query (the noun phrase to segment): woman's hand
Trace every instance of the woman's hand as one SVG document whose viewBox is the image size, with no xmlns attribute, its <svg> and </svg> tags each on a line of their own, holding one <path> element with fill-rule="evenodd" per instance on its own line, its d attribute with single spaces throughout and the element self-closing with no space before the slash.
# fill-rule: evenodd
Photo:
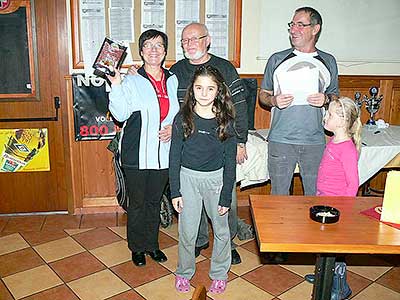
<svg viewBox="0 0 400 300">
<path fill-rule="evenodd" d="M 222 216 L 228 212 L 229 211 L 229 207 L 226 207 L 218 205 L 218 212 L 220 216 Z"/>
<path fill-rule="evenodd" d="M 179 213 L 181 213 L 183 208 L 183 198 L 181 197 L 177 197 L 172 199 L 172 204 L 175 210 Z"/>
<path fill-rule="evenodd" d="M 121 75 L 118 69 L 113 69 L 115 68 L 111 67 L 110 68 L 111 73 L 113 70 L 115 73 L 115 75 L 113 76 L 106 74 L 107 77 L 110 81 L 112 85 L 120 85 L 122 81 Z"/>
<path fill-rule="evenodd" d="M 159 131 L 159 138 L 162 142 L 166 143 L 170 141 L 172 133 L 172 125 L 165 125 L 163 129 Z"/>
</svg>

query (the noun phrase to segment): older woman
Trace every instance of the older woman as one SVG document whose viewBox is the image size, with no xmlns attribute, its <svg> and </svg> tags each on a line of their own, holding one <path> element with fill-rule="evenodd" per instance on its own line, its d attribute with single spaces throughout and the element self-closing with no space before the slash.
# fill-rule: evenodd
<svg viewBox="0 0 400 300">
<path fill-rule="evenodd" d="M 165 33 L 155 30 L 147 30 L 140 35 L 139 42 L 139 53 L 144 63 L 135 75 L 128 75 L 122 80 L 119 71 L 115 70 L 115 76 L 107 76 L 112 84 L 112 89 L 109 95 L 109 110 L 117 121 L 124 122 L 119 147 L 121 155 L 121 164 L 126 176 L 126 183 L 130 200 L 127 212 L 127 234 L 128 246 L 132 253 L 132 260 L 135 265 L 143 267 L 146 263 L 145 254 L 149 255 L 153 260 L 160 262 L 166 261 L 168 257 L 159 249 L 158 238 L 158 232 L 160 216 L 160 201 L 163 191 L 168 179 L 168 163 L 172 122 L 179 109 L 177 97 L 177 88 L 178 82 L 176 76 L 162 67 L 167 51 L 168 39 Z"/>
</svg>

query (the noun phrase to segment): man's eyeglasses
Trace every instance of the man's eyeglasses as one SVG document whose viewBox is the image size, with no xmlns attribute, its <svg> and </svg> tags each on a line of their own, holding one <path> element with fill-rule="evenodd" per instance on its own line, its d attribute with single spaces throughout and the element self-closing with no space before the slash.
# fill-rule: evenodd
<svg viewBox="0 0 400 300">
<path fill-rule="evenodd" d="M 149 49 L 147 50 L 155 48 L 156 50 L 160 50 L 164 49 L 164 44 L 162 43 L 157 43 L 153 44 L 149 42 L 150 43 L 144 43 L 143 46 L 144 49 Z"/>
<path fill-rule="evenodd" d="M 309 23 L 310 24 L 305 24 L 301 22 L 296 23 L 294 22 L 289 22 L 288 25 L 289 28 L 297 27 L 298 29 L 302 29 L 309 26 L 313 26 L 315 24 Z"/>
<path fill-rule="evenodd" d="M 196 37 L 181 39 L 181 43 L 184 45 L 188 44 L 189 42 L 196 43 L 197 43 L 202 39 L 208 36 L 207 34 L 199 37 Z"/>
</svg>

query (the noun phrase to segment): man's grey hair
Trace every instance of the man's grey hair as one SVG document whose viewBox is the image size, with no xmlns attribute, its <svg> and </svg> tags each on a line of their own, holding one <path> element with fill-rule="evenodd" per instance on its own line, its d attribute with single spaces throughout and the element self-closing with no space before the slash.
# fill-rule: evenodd
<svg viewBox="0 0 400 300">
<path fill-rule="evenodd" d="M 295 13 L 302 12 L 308 13 L 310 17 L 310 21 L 312 25 L 320 25 L 320 29 L 316 36 L 316 42 L 317 42 L 319 38 L 322 31 L 322 18 L 319 12 L 315 9 L 311 7 L 302 7 L 297 9 L 296 9 Z"/>
<path fill-rule="evenodd" d="M 209 36 L 209 32 L 207 26 L 205 24 L 196 22 L 193 22 L 185 26 L 183 30 L 182 29 L 181 38 L 183 38 L 183 33 L 185 30 L 187 28 L 192 25 L 195 25 L 200 27 L 204 33 L 204 35 L 205 35 Z M 207 52 L 208 52 L 211 46 L 211 42 L 207 47 Z"/>
<path fill-rule="evenodd" d="M 203 32 L 205 33 L 203 34 L 209 35 L 209 32 L 207 26 L 205 24 L 196 22 L 193 22 L 185 26 L 183 30 L 182 31 L 182 35 L 186 28 L 187 28 L 192 25 L 195 25 L 201 27 Z"/>
</svg>

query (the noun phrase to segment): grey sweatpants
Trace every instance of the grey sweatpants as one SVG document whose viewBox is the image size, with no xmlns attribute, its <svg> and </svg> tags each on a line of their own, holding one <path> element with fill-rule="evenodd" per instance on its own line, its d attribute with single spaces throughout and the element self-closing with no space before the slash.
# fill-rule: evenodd
<svg viewBox="0 0 400 300">
<path fill-rule="evenodd" d="M 228 223 L 228 214 L 220 216 L 217 210 L 221 190 L 223 183 L 223 169 L 209 172 L 203 172 L 192 170 L 182 167 L 180 177 L 181 191 L 183 202 L 183 211 L 179 214 L 178 231 L 179 229 L 178 264 L 176 274 L 185 278 L 191 279 L 195 272 L 195 246 L 203 205 L 212 223 L 214 235 L 214 242 L 211 260 L 211 265 L 209 275 L 211 279 L 226 280 L 231 263 L 231 258 L 230 235 Z"/>
</svg>

